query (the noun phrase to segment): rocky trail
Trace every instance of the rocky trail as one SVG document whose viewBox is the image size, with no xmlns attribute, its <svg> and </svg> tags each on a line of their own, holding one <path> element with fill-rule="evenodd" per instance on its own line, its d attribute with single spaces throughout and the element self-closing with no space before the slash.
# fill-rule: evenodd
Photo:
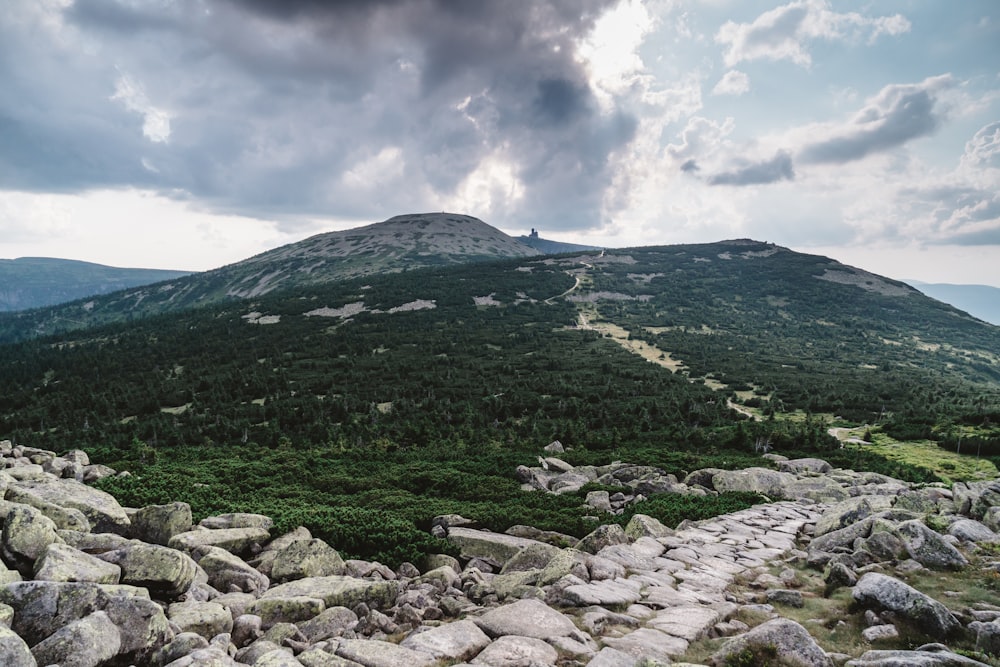
<svg viewBox="0 0 1000 667">
<path fill-rule="evenodd" d="M 481 665 L 497 667 L 629 667 L 680 664 L 696 646 L 706 664 L 852 665 L 989 665 L 936 642 L 956 642 L 993 656 L 1000 654 L 1000 601 L 957 607 L 952 599 L 936 600 L 903 582 L 911 574 L 963 571 L 973 563 L 986 576 L 1000 576 L 1000 481 L 917 486 L 877 474 L 832 469 L 821 459 L 774 460 L 779 469 L 698 470 L 681 481 L 655 468 L 625 464 L 574 467 L 553 456 L 542 457 L 540 467 L 517 469 L 526 490 L 565 494 L 592 480 L 629 489 L 629 493 L 590 492 L 586 501 L 598 519 L 657 493 L 711 494 L 732 490 L 755 491 L 780 500 L 671 529 L 649 516 L 636 513 L 626 526 L 595 521 L 595 530 L 581 540 L 524 526 L 493 534 L 458 516 L 437 517 L 434 530 L 458 547 L 460 558 L 441 554 L 394 570 L 375 562 L 343 559 L 334 547 L 300 529 L 274 536 L 270 518 L 252 513 L 208 517 L 196 525 L 185 502 L 124 509 L 112 497 L 83 483 L 116 472 L 90 463 L 84 452 L 55 453 L 2 442 L 0 567 L 0 665 L 83 667 L 151 666 L 366 667 Z M 804 625 L 788 617 L 811 593 L 800 589 L 796 567 L 820 571 L 828 592 L 849 590 L 865 629 L 857 654 L 827 652 Z M 927 639 L 918 649 L 891 648 L 894 635 Z"/>
</svg>

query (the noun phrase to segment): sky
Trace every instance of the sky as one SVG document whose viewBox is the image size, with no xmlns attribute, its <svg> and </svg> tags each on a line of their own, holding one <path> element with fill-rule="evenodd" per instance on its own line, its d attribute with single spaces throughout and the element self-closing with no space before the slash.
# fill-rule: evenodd
<svg viewBox="0 0 1000 667">
<path fill-rule="evenodd" d="M 397 214 L 442 211 L 470 214 L 515 236 L 537 228 L 543 238 L 611 247 L 707 242 L 748 237 L 830 257 L 896 279 L 1000 285 L 1000 3 L 990 0 L 954 2 L 814 0 L 6 0 L 0 16 L 0 258 L 39 256 L 84 260 L 115 266 L 196 270 L 212 269 L 315 234 L 382 221 Z"/>
</svg>

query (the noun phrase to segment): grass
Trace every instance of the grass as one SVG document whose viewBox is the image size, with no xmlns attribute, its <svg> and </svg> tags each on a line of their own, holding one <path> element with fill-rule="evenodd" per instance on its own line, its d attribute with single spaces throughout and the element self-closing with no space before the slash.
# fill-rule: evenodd
<svg viewBox="0 0 1000 667">
<path fill-rule="evenodd" d="M 854 445 L 873 452 L 888 459 L 909 464 L 931 470 L 948 483 L 959 481 L 972 481 L 997 478 L 998 472 L 994 464 L 986 459 L 979 459 L 961 455 L 939 447 L 932 441 L 922 441 L 906 442 L 897 440 L 883 433 L 873 431 L 871 445 Z M 864 429 L 857 429 L 863 435 Z"/>
</svg>

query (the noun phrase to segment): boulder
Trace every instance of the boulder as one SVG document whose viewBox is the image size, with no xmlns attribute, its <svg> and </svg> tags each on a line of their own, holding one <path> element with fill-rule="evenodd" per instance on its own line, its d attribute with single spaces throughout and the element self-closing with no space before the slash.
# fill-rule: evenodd
<svg viewBox="0 0 1000 667">
<path fill-rule="evenodd" d="M 121 645 L 121 638 L 117 627 L 105 612 L 99 611 L 60 628 L 50 636 L 32 647 L 31 652 L 39 665 L 53 665 L 57 664 L 61 667 L 97 667 L 117 655 Z"/>
<path fill-rule="evenodd" d="M 0 624 L 0 665 L 7 667 L 37 667 L 37 663 L 24 640 L 6 626 Z"/>
<path fill-rule="evenodd" d="M 336 651 L 336 655 L 361 664 L 365 667 L 398 667 L 404 665 L 408 667 L 433 667 L 437 664 L 437 660 L 429 654 L 387 642 L 355 639 L 339 640 Z"/>
<path fill-rule="evenodd" d="M 493 667 L 521 665 L 540 666 L 554 665 L 559 655 L 555 648 L 541 639 L 530 637 L 504 636 L 498 639 L 485 648 L 470 664 L 475 665 L 485 665 Z"/>
<path fill-rule="evenodd" d="M 719 492 L 747 492 L 758 493 L 773 499 L 787 498 L 787 489 L 797 480 L 794 475 L 765 468 L 753 467 L 748 469 L 731 471 L 725 470 L 717 472 L 712 479 L 714 489 Z"/>
<path fill-rule="evenodd" d="M 350 609 L 340 606 L 328 608 L 313 618 L 298 624 L 300 631 L 312 644 L 326 639 L 341 636 L 346 630 L 352 630 L 359 620 L 357 614 Z"/>
<path fill-rule="evenodd" d="M 62 507 L 49 502 L 26 490 L 17 486 L 8 488 L 4 497 L 7 501 L 29 505 L 38 509 L 55 523 L 58 529 L 74 531 L 85 533 L 90 532 L 91 528 L 90 522 L 80 510 L 70 507 Z"/>
<path fill-rule="evenodd" d="M 576 549 L 587 553 L 596 554 L 606 546 L 622 544 L 628 544 L 630 540 L 622 527 L 616 524 L 608 524 L 600 526 L 579 541 L 575 546 Z"/>
<path fill-rule="evenodd" d="M 207 574 L 209 584 L 218 590 L 224 592 L 237 591 L 251 593 L 262 593 L 267 590 L 270 584 L 268 577 L 257 570 L 235 555 L 218 547 L 197 547 L 192 553 L 198 564 Z"/>
<path fill-rule="evenodd" d="M 132 515 L 132 535 L 136 538 L 149 543 L 166 546 L 173 536 L 190 531 L 193 524 L 191 508 L 188 503 L 180 502 L 167 503 L 169 504 L 148 506 L 140 509 Z"/>
<path fill-rule="evenodd" d="M 572 635 L 577 629 L 569 618 L 536 599 L 526 599 L 489 610 L 473 621 L 491 637 L 499 637 L 507 635 L 545 639 L 551 637 Z"/>
<path fill-rule="evenodd" d="M 92 583 L 77 583 L 34 581 L 9 583 L 0 589 L 0 601 L 14 609 L 12 629 L 30 645 L 36 644 L 62 627 L 104 608 L 111 597 L 100 585 Z"/>
<path fill-rule="evenodd" d="M 459 527 L 454 527 L 449 530 L 448 540 L 460 548 L 462 558 L 466 559 L 479 558 L 500 567 L 524 548 L 542 543 L 533 540 L 504 534 Z"/>
<path fill-rule="evenodd" d="M 256 601 L 247 609 L 248 613 L 260 617 L 262 622 L 262 628 L 266 630 L 279 623 L 298 623 L 315 618 L 324 611 L 326 606 L 323 600 L 317 597 L 303 596 L 293 597 L 275 597 L 263 598 Z"/>
<path fill-rule="evenodd" d="M 34 568 L 34 578 L 38 580 L 73 582 L 93 582 L 103 584 L 118 584 L 121 576 L 121 568 L 117 565 L 113 564 L 64 544 L 53 543 L 48 545 L 44 553 L 36 560 Z"/>
<path fill-rule="evenodd" d="M 260 527 L 240 527 L 205 530 L 195 530 L 177 534 L 169 539 L 168 544 L 169 548 L 185 551 L 191 551 L 200 546 L 216 546 L 237 554 L 246 553 L 253 545 L 265 543 L 269 538 L 268 530 Z"/>
<path fill-rule="evenodd" d="M 961 630 L 961 624 L 946 606 L 904 583 L 886 575 L 870 572 L 862 576 L 853 590 L 853 599 L 863 607 L 877 610 L 888 610 L 914 625 L 914 627 L 930 636 L 939 637 L 947 637 Z"/>
<path fill-rule="evenodd" d="M 376 609 L 388 609 L 393 606 L 399 591 L 399 584 L 395 581 L 385 581 L 361 579 L 345 576 L 329 576 L 300 579 L 274 586 L 262 595 L 262 599 L 275 598 L 310 597 L 322 599 L 327 608 L 339 606 L 353 608 L 362 603 Z"/>
<path fill-rule="evenodd" d="M 463 620 L 428 629 L 428 630 L 412 634 L 401 642 L 400 646 L 428 654 L 439 661 L 460 662 L 471 659 L 490 644 L 490 639 L 472 620 Z"/>
<path fill-rule="evenodd" d="M 167 616 L 170 622 L 178 627 L 181 632 L 192 632 L 210 640 L 218 634 L 231 632 L 233 625 L 233 619 L 229 610 L 222 605 L 212 602 L 182 602 L 169 605 L 167 612 Z"/>
<path fill-rule="evenodd" d="M 819 646 L 805 628 L 796 622 L 782 618 L 776 618 L 761 624 L 743 634 L 729 639 L 723 645 L 711 658 L 711 664 L 719 666 L 728 664 L 737 656 L 747 651 L 756 656 L 761 656 L 763 660 L 771 659 L 782 665 L 793 667 L 833 667 L 834 663 Z"/>
<path fill-rule="evenodd" d="M 967 559 L 952 545 L 944 540 L 941 535 L 932 530 L 919 520 L 910 520 L 897 525 L 897 530 L 911 558 L 928 568 L 943 570 L 955 570 L 960 569 L 968 565 Z"/>
<path fill-rule="evenodd" d="M 245 513 L 229 513 L 205 518 L 199 522 L 199 526 L 213 530 L 226 529 L 251 528 L 258 528 L 268 532 L 273 528 L 274 524 L 273 520 L 269 517 L 261 514 Z"/>
<path fill-rule="evenodd" d="M 778 462 L 778 470 L 781 471 L 795 474 L 808 472 L 817 473 L 828 473 L 834 468 L 827 462 L 821 459 L 815 458 L 801 458 L 799 459 L 786 460 Z"/>
<path fill-rule="evenodd" d="M 655 518 L 644 514 L 636 514 L 633 515 L 624 529 L 625 535 L 633 541 L 642 537 L 651 537 L 656 539 L 673 536 L 674 531 Z"/>
<path fill-rule="evenodd" d="M 108 532 L 124 535 L 128 534 L 131 523 L 125 511 L 115 498 L 110 494 L 74 480 L 39 479 L 15 482 L 10 487 L 33 495 L 47 502 L 61 507 L 77 509 L 85 515 L 95 532 Z"/>
<path fill-rule="evenodd" d="M 346 567 L 343 559 L 339 553 L 322 540 L 315 539 L 296 541 L 277 552 L 271 566 L 271 578 L 278 582 L 283 582 L 296 579 L 344 574 Z"/>
<path fill-rule="evenodd" d="M 190 588 L 199 572 L 198 566 L 192 558 L 183 552 L 171 548 L 139 542 L 133 542 L 123 547 L 97 555 L 103 560 L 119 566 L 122 572 L 121 583 L 145 587 L 155 594 L 170 600 L 178 597 Z"/>
<path fill-rule="evenodd" d="M 58 535 L 55 523 L 36 508 L 26 505 L 9 502 L 0 538 L 4 553 L 9 555 L 14 565 L 27 572 L 31 571 L 34 561 L 43 555 L 50 544 L 63 542 Z"/>
<path fill-rule="evenodd" d="M 948 526 L 947 533 L 968 542 L 1000 543 L 1000 535 L 981 522 L 970 519 L 959 519 Z"/>
</svg>

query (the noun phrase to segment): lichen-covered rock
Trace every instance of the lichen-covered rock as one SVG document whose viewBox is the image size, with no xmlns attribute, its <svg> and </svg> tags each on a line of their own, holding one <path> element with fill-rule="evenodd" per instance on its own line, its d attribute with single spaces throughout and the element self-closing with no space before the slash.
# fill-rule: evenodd
<svg viewBox="0 0 1000 667">
<path fill-rule="evenodd" d="M 637 513 L 633 515 L 624 529 L 626 536 L 633 540 L 643 537 L 662 538 L 672 536 L 674 531 L 655 518 L 644 514 Z"/>
<path fill-rule="evenodd" d="M 775 660 L 780 664 L 790 667 L 833 667 L 833 662 L 819 646 L 805 628 L 790 619 L 777 618 L 766 622 L 741 635 L 729 639 L 711 658 L 711 664 L 719 666 L 726 665 L 730 659 L 747 650 Z"/>
<path fill-rule="evenodd" d="M 313 538 L 309 540 L 295 541 L 276 553 L 271 566 L 271 576 L 274 581 L 281 582 L 310 577 L 318 577 L 344 574 L 346 567 L 343 559 L 337 551 L 322 540 Z"/>
<path fill-rule="evenodd" d="M 951 652 L 946 646 L 939 644 L 931 644 L 919 647 L 915 650 L 869 650 L 857 658 L 846 662 L 844 667 L 989 667 L 985 663 Z"/>
<path fill-rule="evenodd" d="M 490 639 L 472 620 L 463 620 L 432 628 L 409 636 L 399 644 L 404 647 L 425 653 L 438 660 L 457 662 L 468 660 L 476 655 L 490 644 Z"/>
<path fill-rule="evenodd" d="M 199 570 L 194 560 L 185 553 L 171 548 L 139 542 L 133 542 L 116 550 L 99 554 L 99 558 L 119 566 L 122 570 L 121 583 L 145 587 L 152 593 L 163 596 L 168 600 L 176 598 L 189 589 L 194 582 Z"/>
<path fill-rule="evenodd" d="M 8 501 L 32 506 L 39 510 L 56 524 L 57 529 L 74 531 L 86 533 L 91 530 L 91 523 L 80 510 L 70 507 L 63 507 L 47 501 L 23 488 L 16 485 L 8 488 L 4 497 Z"/>
<path fill-rule="evenodd" d="M 957 632 L 961 627 L 960 622 L 946 606 L 904 583 L 886 575 L 870 572 L 862 576 L 855 587 L 853 593 L 853 599 L 865 608 L 891 611 L 913 624 L 916 628 L 932 637 L 947 637 Z"/>
<path fill-rule="evenodd" d="M 376 609 L 389 609 L 394 605 L 399 589 L 399 584 L 395 581 L 382 581 L 361 579 L 345 576 L 329 576 L 300 579 L 273 587 L 263 594 L 262 599 L 276 598 L 309 597 L 322 599 L 327 607 L 339 606 L 353 608 L 362 603 Z"/>
<path fill-rule="evenodd" d="M 37 663 L 24 640 L 7 627 L 0 625 L 0 665 L 4 665 L 4 667 L 37 667 Z"/>
<path fill-rule="evenodd" d="M 505 534 L 459 527 L 453 527 L 449 529 L 448 540 L 460 548 L 462 557 L 467 559 L 478 558 L 500 567 L 521 550 L 531 545 L 538 544 L 538 541 Z"/>
<path fill-rule="evenodd" d="M 489 610 L 479 617 L 472 620 L 491 637 L 510 635 L 543 639 L 558 636 L 566 636 L 571 634 L 577 629 L 569 618 L 536 599 L 526 599 Z"/>
<path fill-rule="evenodd" d="M 92 582 L 104 584 L 118 584 L 121 574 L 121 568 L 117 565 L 102 560 L 65 544 L 53 543 L 48 545 L 44 553 L 36 560 L 34 568 L 34 578 L 38 580 L 74 582 Z"/>
<path fill-rule="evenodd" d="M 431 655 L 387 642 L 354 639 L 340 641 L 336 650 L 336 655 L 356 662 L 368 667 L 395 667 L 403 665 L 410 667 L 432 667 L 438 663 Z"/>
<path fill-rule="evenodd" d="M 18 481 L 11 487 L 25 491 L 45 501 L 61 507 L 73 508 L 82 512 L 90 522 L 93 532 L 110 532 L 122 535 L 128 534 L 131 523 L 125 511 L 115 498 L 110 494 L 74 480 L 46 479 Z"/>
<path fill-rule="evenodd" d="M 711 479 L 715 490 L 721 493 L 728 492 L 746 492 L 759 493 L 773 499 L 779 499 L 789 497 L 787 493 L 788 487 L 797 480 L 794 475 L 765 468 L 754 467 L 743 470 L 725 470 L 717 472 Z"/>
<path fill-rule="evenodd" d="M 262 628 L 267 629 L 279 623 L 297 623 L 310 620 L 325 610 L 326 606 L 323 600 L 314 596 L 297 596 L 293 597 L 271 597 L 259 599 L 250 606 L 247 613 L 259 616 L 262 620 Z"/>
<path fill-rule="evenodd" d="M 52 520 L 44 516 L 40 510 L 27 505 L 10 503 L 3 524 L 3 530 L 0 539 L 5 554 L 9 554 L 14 565 L 30 573 L 34 561 L 43 555 L 50 544 L 62 542 L 56 531 L 57 527 Z"/>
<path fill-rule="evenodd" d="M 269 530 L 259 527 L 242 527 L 205 530 L 194 530 L 174 535 L 168 542 L 168 548 L 184 551 L 192 551 L 199 546 L 216 546 L 236 554 L 246 553 L 253 545 L 265 543 L 269 538 Z"/>
<path fill-rule="evenodd" d="M 166 546 L 174 535 L 190 531 L 193 524 L 191 506 L 186 502 L 173 502 L 161 505 L 153 505 L 141 508 L 131 517 L 132 525 L 132 535 L 136 538 L 149 543 Z"/>
<path fill-rule="evenodd" d="M 234 554 L 218 547 L 209 546 L 196 548 L 192 553 L 192 557 L 196 559 L 198 564 L 207 574 L 209 584 L 220 591 L 227 592 L 237 591 L 260 594 L 267 590 L 270 584 L 268 577 L 251 566 Z"/>
<path fill-rule="evenodd" d="M 116 656 L 120 650 L 121 640 L 118 629 L 105 612 L 98 611 L 59 629 L 50 636 L 32 647 L 31 652 L 39 665 L 52 665 L 57 664 L 63 667 L 96 667 Z"/>
<path fill-rule="evenodd" d="M 801 458 L 778 462 L 778 470 L 783 472 L 794 473 L 812 472 L 815 473 L 829 473 L 833 468 L 827 461 L 816 458 Z"/>
<path fill-rule="evenodd" d="M 575 546 L 577 550 L 592 554 L 596 554 L 605 547 L 612 545 L 627 544 L 631 541 L 625 533 L 623 528 L 616 524 L 607 524 L 600 526 L 580 540 Z"/>
<path fill-rule="evenodd" d="M 167 615 L 171 623 L 175 624 L 183 632 L 193 632 L 209 640 L 221 633 L 230 633 L 233 626 L 233 619 L 230 611 L 223 606 L 213 602 L 182 602 L 169 605 Z"/>
<path fill-rule="evenodd" d="M 937 533 L 918 520 L 904 521 L 897 528 L 898 533 L 902 539 L 911 558 L 928 568 L 955 570 L 960 569 L 968 565 L 968 561 L 954 546 L 947 542 Z"/>
</svg>

